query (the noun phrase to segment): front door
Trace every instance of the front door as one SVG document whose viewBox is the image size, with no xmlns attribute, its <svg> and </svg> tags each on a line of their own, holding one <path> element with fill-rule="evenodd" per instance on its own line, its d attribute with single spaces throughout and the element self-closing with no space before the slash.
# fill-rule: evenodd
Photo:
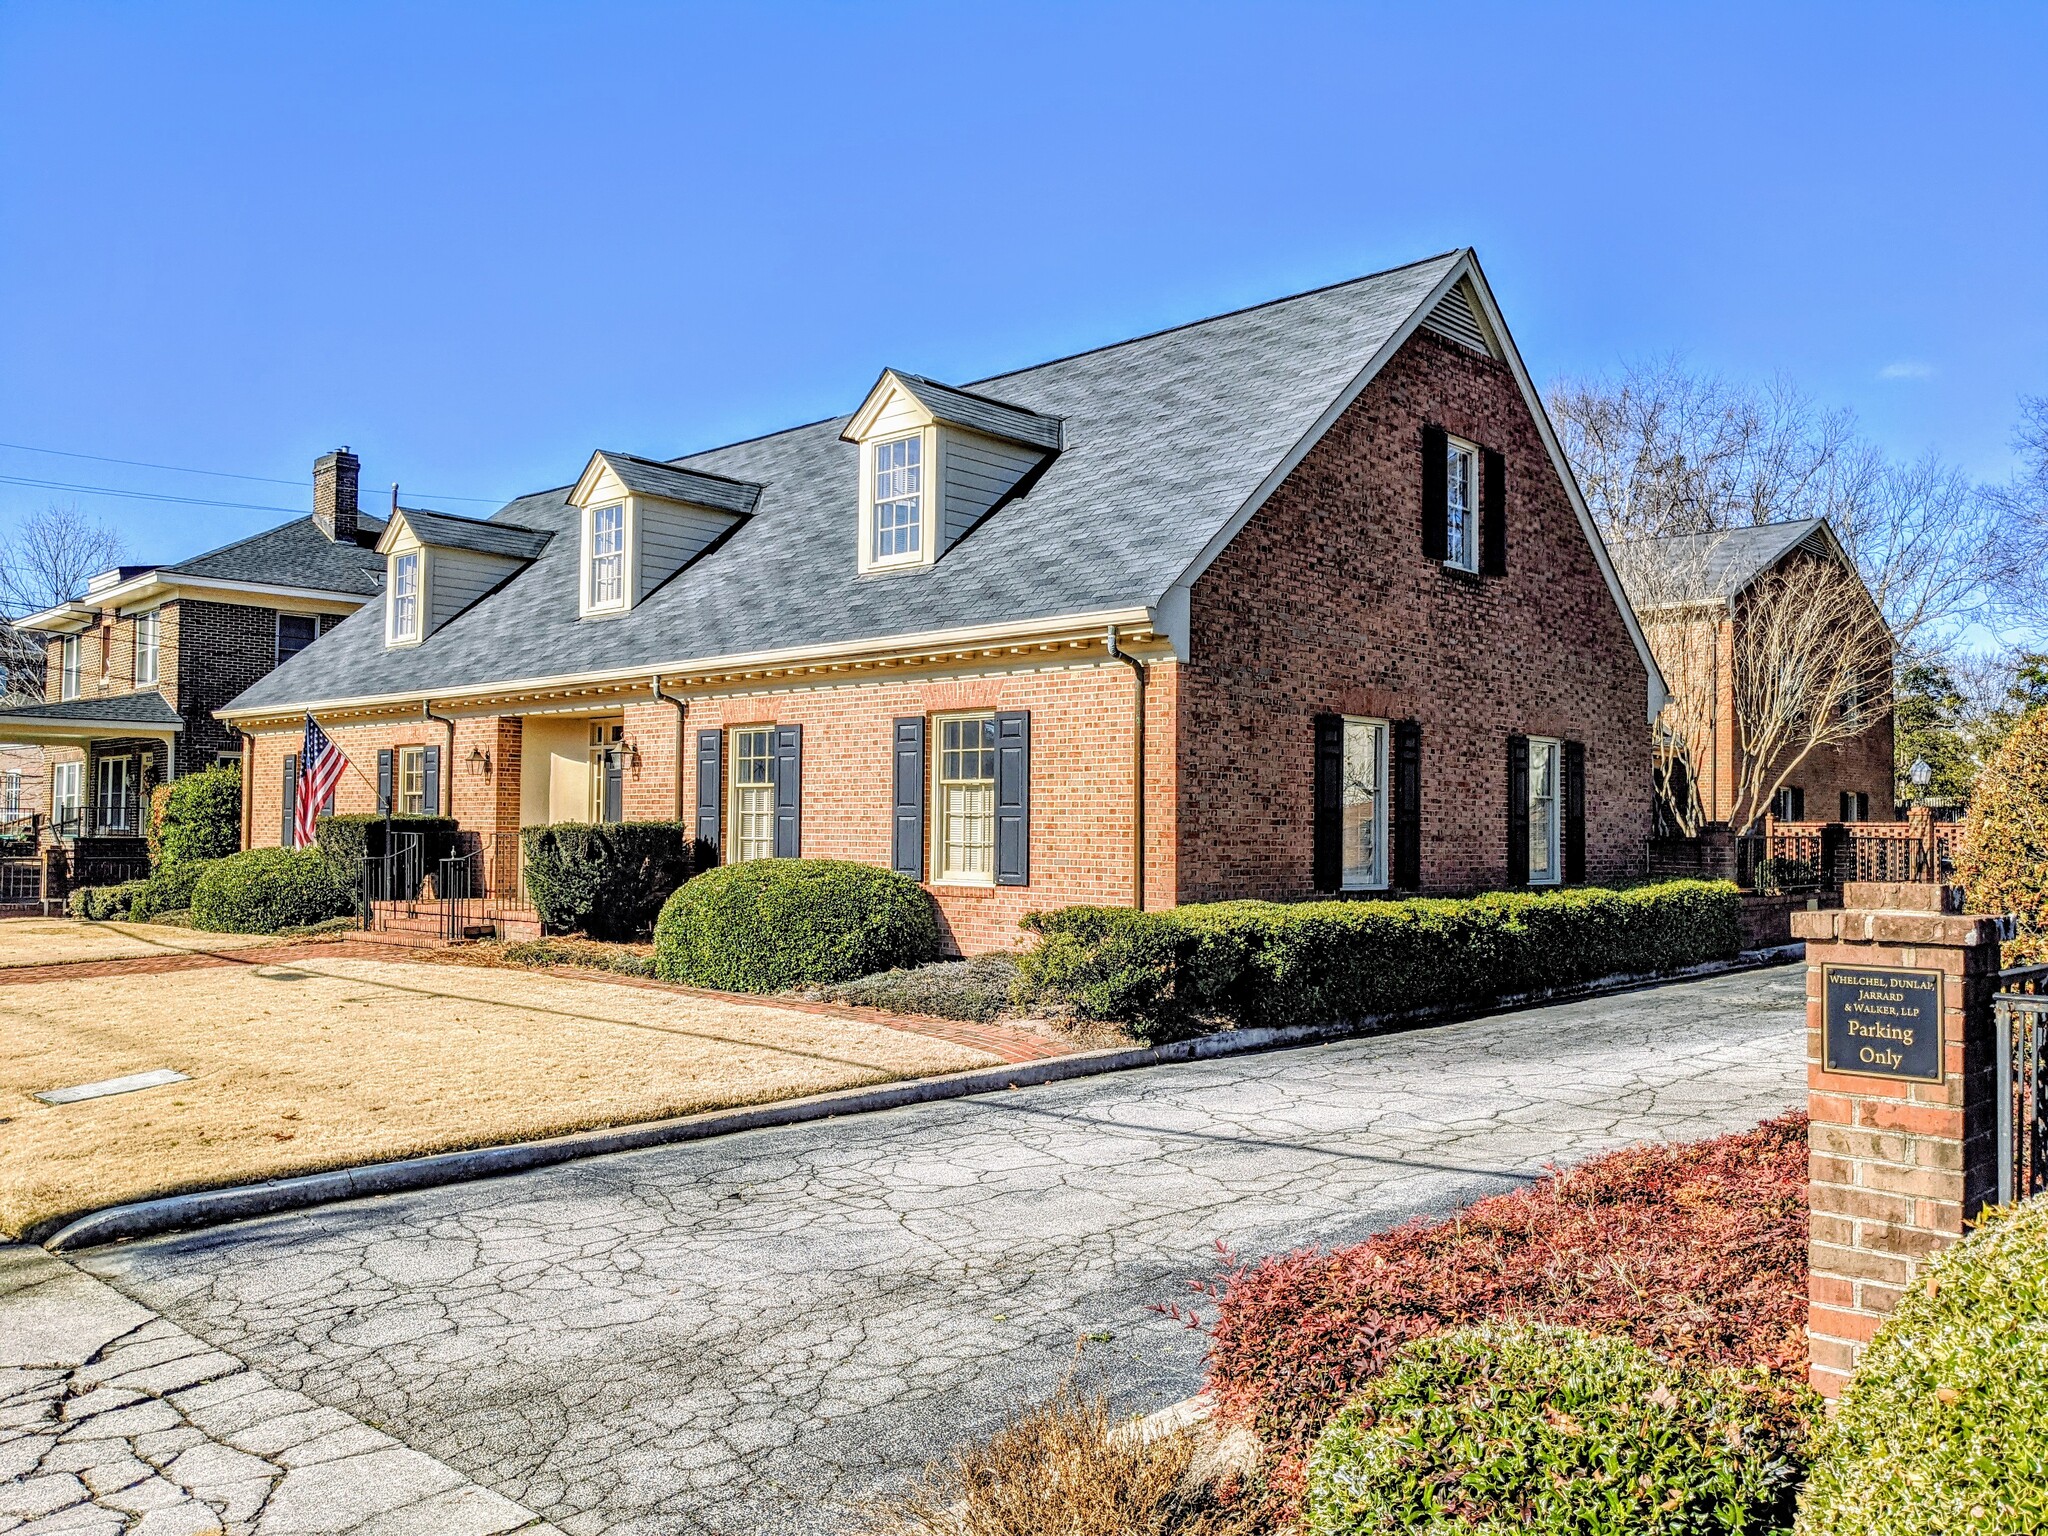
<svg viewBox="0 0 2048 1536">
<path fill-rule="evenodd" d="M 130 757 L 100 758 L 97 769 L 96 830 L 103 834 L 125 834 L 134 831 L 130 787 Z"/>
</svg>

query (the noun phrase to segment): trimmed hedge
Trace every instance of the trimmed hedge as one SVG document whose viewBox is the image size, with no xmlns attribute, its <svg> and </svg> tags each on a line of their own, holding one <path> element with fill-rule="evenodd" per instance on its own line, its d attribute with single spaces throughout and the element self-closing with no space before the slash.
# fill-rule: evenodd
<svg viewBox="0 0 2048 1536">
<path fill-rule="evenodd" d="M 1792 1513 L 1819 1399 L 1804 1386 L 1755 1373 L 1679 1370 L 1627 1340 L 1596 1337 L 1573 1329 L 1527 1325 L 1480 1327 L 1411 1342 L 1323 1432 L 1309 1461 L 1305 1536 L 1374 1536 L 1388 1532 L 1515 1531 L 1567 1536 L 1758 1536 L 1782 1530 Z"/>
<path fill-rule="evenodd" d="M 1802 1499 L 1796 1528 L 1801 1536 L 1910 1536 L 2048 1531 L 2048 1196 L 1986 1213 L 1970 1236 L 1929 1260 L 1868 1346 L 1821 1439 L 1819 1458 Z"/>
<path fill-rule="evenodd" d="M 939 936 L 936 903 L 920 885 L 889 870 L 854 862 L 806 859 L 764 859 L 709 870 L 688 881 L 663 905 L 655 933 L 657 975 L 676 982 L 735 991 L 771 992 L 804 985 L 829 985 L 878 971 L 918 965 L 937 955 Z"/>
<path fill-rule="evenodd" d="M 97 922 L 128 920 L 141 921 L 145 919 L 132 917 L 131 909 L 137 897 L 148 885 L 143 879 L 111 885 L 75 888 L 66 897 L 67 912 L 74 919 Z"/>
<path fill-rule="evenodd" d="M 197 882 L 217 861 L 210 859 L 186 859 L 159 868 L 143 881 L 130 903 L 129 920 L 148 923 L 164 913 L 189 909 Z"/>
<path fill-rule="evenodd" d="M 190 774 L 164 787 L 161 824 L 152 853 L 155 867 L 163 868 L 194 860 L 212 860 L 234 854 L 241 848 L 241 770 L 235 766 L 218 766 Z"/>
<path fill-rule="evenodd" d="M 342 877 L 359 889 L 365 857 L 381 857 L 385 851 L 384 830 L 386 818 L 380 814 L 355 813 L 322 817 L 316 822 L 317 849 L 334 864 Z M 421 874 L 433 873 L 442 859 L 459 853 L 459 823 L 453 818 L 394 814 L 389 820 L 394 833 L 420 834 L 423 838 Z"/>
<path fill-rule="evenodd" d="M 193 926 L 209 932 L 269 933 L 318 923 L 356 911 L 357 887 L 319 850 L 262 847 L 213 862 L 199 877 L 192 891 Z"/>
<path fill-rule="evenodd" d="M 528 894 L 547 931 L 580 931 L 596 939 L 625 940 L 645 936 L 670 895 L 690 877 L 694 845 L 690 831 L 681 821 L 641 821 L 613 823 L 560 823 L 524 829 L 521 840 Z"/>
<path fill-rule="evenodd" d="M 1481 1003 L 1504 996 L 1583 983 L 1606 975 L 1662 973 L 1739 952 L 1741 895 L 1727 882 L 1675 881 L 1624 889 L 1576 888 L 1550 893 L 1491 893 L 1472 898 L 1284 903 L 1240 901 L 1151 912 L 1075 906 L 1023 919 L 1042 941 L 1022 958 L 1023 995 L 1071 1007 L 1080 1015 L 1120 1023 L 1141 1039 L 1155 1042 L 1186 1035 L 1217 1016 L 1252 1025 L 1334 1023 L 1437 1006 Z"/>
</svg>

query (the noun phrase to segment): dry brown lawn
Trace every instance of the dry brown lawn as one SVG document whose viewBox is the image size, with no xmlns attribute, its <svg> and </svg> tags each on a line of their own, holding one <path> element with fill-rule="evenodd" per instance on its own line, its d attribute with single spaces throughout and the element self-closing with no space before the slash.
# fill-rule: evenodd
<svg viewBox="0 0 2048 1536">
<path fill-rule="evenodd" d="M 156 975 L 44 980 L 0 986 L 0 1231 L 15 1235 L 97 1207 L 171 1192 L 639 1121 L 991 1064 L 997 1057 L 966 1046 L 850 1018 L 553 975 L 367 959 L 264 960 L 250 955 L 248 963 Z M 193 1081 L 61 1106 L 43 1105 L 33 1092 L 170 1067 Z"/>
<path fill-rule="evenodd" d="M 0 919 L 0 968 L 135 958 L 177 952 L 238 950 L 279 944 L 283 940 L 263 935 L 225 935 L 151 924 L 87 923 L 66 918 L 28 918 Z"/>
</svg>

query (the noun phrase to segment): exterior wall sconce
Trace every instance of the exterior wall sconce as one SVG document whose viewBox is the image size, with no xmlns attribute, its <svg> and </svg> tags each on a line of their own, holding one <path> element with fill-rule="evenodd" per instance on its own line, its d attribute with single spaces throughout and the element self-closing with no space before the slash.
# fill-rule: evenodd
<svg viewBox="0 0 2048 1536">
<path fill-rule="evenodd" d="M 637 778 L 640 768 L 640 753 L 636 742 L 629 739 L 622 742 L 620 750 L 625 761 Z"/>
<path fill-rule="evenodd" d="M 473 746 L 467 760 L 470 776 L 489 778 L 491 771 L 491 761 L 488 753 L 481 748 Z"/>
</svg>

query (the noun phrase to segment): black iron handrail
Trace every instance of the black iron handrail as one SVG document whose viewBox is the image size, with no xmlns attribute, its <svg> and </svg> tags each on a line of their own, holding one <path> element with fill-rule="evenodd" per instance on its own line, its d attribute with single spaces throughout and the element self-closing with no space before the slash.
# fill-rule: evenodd
<svg viewBox="0 0 2048 1536">
<path fill-rule="evenodd" d="M 2017 979 L 2026 990 L 2008 989 L 2002 985 L 2014 972 L 2001 973 L 2001 989 L 1994 998 L 1995 1058 L 1999 1078 L 1996 1109 L 1997 1197 L 2001 1205 L 2048 1191 L 2048 996 L 2041 991 L 2048 967 L 2025 967 Z"/>
<path fill-rule="evenodd" d="M 421 833 L 393 830 L 384 853 L 378 854 L 366 853 L 363 861 L 361 887 L 361 913 L 363 929 L 370 930 L 376 927 L 377 904 L 381 902 L 412 902 L 418 899 L 425 876 L 424 839 Z"/>
<path fill-rule="evenodd" d="M 61 838 L 74 839 L 81 837 L 116 836 L 142 837 L 143 833 L 142 815 L 144 803 L 139 796 L 101 798 L 75 804 L 59 804 L 51 822 L 52 833 Z"/>
</svg>

